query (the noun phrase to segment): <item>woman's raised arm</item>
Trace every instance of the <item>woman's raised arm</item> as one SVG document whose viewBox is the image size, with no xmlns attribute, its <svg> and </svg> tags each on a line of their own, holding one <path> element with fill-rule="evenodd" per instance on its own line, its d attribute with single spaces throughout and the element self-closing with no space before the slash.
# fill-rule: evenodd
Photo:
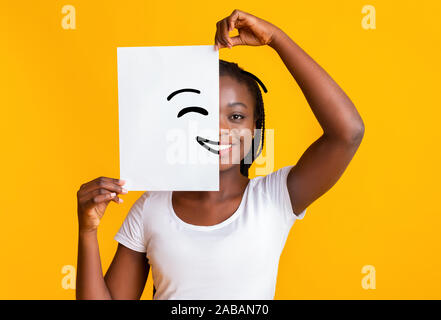
<svg viewBox="0 0 441 320">
<path fill-rule="evenodd" d="M 310 145 L 288 175 L 287 184 L 294 213 L 299 214 L 313 202 L 333 186 L 341 176 L 356 152 L 364 135 L 364 124 L 355 106 L 345 93 L 321 66 L 320 66 L 283 31 L 271 23 L 248 13 L 238 10 L 234 10 L 231 15 L 218 22 L 215 38 L 215 49 L 244 45 L 256 46 L 267 45 L 275 50 L 301 89 L 312 111 L 323 130 L 323 135 Z M 240 35 L 230 38 L 229 34 L 234 28 L 238 29 Z"/>
</svg>

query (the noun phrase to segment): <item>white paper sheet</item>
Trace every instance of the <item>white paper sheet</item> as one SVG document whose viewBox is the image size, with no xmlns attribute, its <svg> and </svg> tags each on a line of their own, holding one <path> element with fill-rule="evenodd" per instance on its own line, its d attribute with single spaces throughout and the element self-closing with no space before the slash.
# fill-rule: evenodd
<svg viewBox="0 0 441 320">
<path fill-rule="evenodd" d="M 214 141 L 219 141 L 219 53 L 213 49 L 213 45 L 198 45 L 194 46 L 121 47 L 117 48 L 119 116 L 120 166 L 120 178 L 127 181 L 125 187 L 131 191 L 161 191 L 168 190 L 219 191 L 219 155 L 209 151 L 196 140 L 198 136 Z M 178 117 L 179 112 L 187 107 L 198 107 L 184 110 L 190 111 Z M 178 92 L 182 89 L 193 89 L 190 91 Z"/>
</svg>

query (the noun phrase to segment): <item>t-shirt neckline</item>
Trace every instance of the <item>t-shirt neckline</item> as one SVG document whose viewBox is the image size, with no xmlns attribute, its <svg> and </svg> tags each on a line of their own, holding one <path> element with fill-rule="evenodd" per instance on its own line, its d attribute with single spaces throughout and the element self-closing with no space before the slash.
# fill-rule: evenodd
<svg viewBox="0 0 441 320">
<path fill-rule="evenodd" d="M 239 206 L 236 210 L 230 217 L 223 221 L 217 224 L 208 226 L 196 225 L 188 223 L 179 218 L 174 210 L 172 202 L 172 195 L 173 191 L 169 191 L 168 196 L 168 203 L 169 211 L 176 222 L 177 222 L 181 225 L 187 228 L 195 230 L 204 231 L 209 231 L 221 228 L 229 224 L 238 218 L 243 210 L 244 203 L 248 195 L 248 192 L 252 179 L 250 179 L 244 192 Z"/>
</svg>

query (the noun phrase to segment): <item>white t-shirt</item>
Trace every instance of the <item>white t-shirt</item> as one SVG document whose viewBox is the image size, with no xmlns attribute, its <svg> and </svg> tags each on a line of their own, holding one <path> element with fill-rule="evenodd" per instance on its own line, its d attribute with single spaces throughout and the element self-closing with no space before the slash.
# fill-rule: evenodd
<svg viewBox="0 0 441 320">
<path fill-rule="evenodd" d="M 304 218 L 306 209 L 297 216 L 293 213 L 286 182 L 289 171 L 293 166 L 286 166 L 266 176 L 256 177 L 250 180 L 237 211 L 232 216 L 220 223 L 212 226 L 199 226 L 186 223 L 175 214 L 171 202 L 172 191 L 145 192 L 133 205 L 114 239 L 123 245 L 135 251 L 146 253 L 150 265 L 156 292 L 152 299 L 274 299 L 279 259 L 289 232 L 295 220 Z"/>
</svg>

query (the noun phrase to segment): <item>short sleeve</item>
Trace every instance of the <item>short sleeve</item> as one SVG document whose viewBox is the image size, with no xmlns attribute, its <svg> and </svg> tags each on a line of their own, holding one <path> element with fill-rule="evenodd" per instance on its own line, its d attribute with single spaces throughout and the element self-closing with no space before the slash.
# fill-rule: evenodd
<svg viewBox="0 0 441 320">
<path fill-rule="evenodd" d="M 269 174 L 263 178 L 265 186 L 266 192 L 270 193 L 271 198 L 275 200 L 280 205 L 288 219 L 303 219 L 306 213 L 306 207 L 300 214 L 295 214 L 293 210 L 291 202 L 287 185 L 287 178 L 290 171 L 293 165 L 289 165 L 281 168 Z"/>
<path fill-rule="evenodd" d="M 114 237 L 116 241 L 128 248 L 138 252 L 146 252 L 146 247 L 144 231 L 143 214 L 144 203 L 148 195 L 145 191 L 135 202 L 130 209 L 128 213 L 119 230 Z"/>
</svg>

